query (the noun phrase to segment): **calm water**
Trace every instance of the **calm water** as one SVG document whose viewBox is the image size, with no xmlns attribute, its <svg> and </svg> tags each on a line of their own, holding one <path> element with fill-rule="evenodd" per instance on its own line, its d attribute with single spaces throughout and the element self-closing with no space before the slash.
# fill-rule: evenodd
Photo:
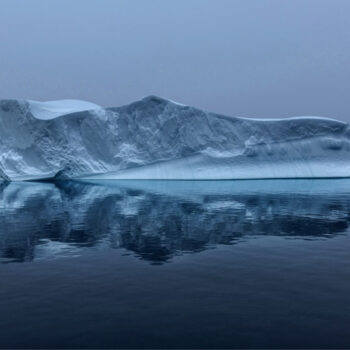
<svg viewBox="0 0 350 350">
<path fill-rule="evenodd" d="M 287 348 L 350 348 L 350 180 L 266 180 L 262 181 L 131 181 L 87 183 L 69 181 L 56 183 L 14 183 L 0 186 L 0 348 Z"/>
</svg>

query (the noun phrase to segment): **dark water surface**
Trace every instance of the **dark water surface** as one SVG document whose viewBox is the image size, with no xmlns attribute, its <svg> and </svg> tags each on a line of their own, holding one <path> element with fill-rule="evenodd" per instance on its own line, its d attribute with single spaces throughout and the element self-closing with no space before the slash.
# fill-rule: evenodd
<svg viewBox="0 0 350 350">
<path fill-rule="evenodd" d="M 0 186 L 0 348 L 302 348 L 350 348 L 350 180 L 266 180 L 257 181 L 130 181 L 87 183 L 69 181 L 53 183 L 13 183 Z"/>
</svg>

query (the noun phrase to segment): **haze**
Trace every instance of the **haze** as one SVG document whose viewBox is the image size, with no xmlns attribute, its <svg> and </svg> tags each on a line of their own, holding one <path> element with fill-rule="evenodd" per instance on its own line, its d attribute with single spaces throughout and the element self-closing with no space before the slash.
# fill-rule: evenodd
<svg viewBox="0 0 350 350">
<path fill-rule="evenodd" d="M 211 111 L 236 116 L 259 117 L 282 117 L 306 115 L 317 115 L 350 121 L 349 105 L 350 51 L 350 0 L 331 0 L 287 1 L 275 0 L 241 1 L 227 0 L 213 1 L 203 0 L 73 0 L 0 0 L 0 98 L 22 98 L 38 100 L 48 100 L 68 98 L 87 100 L 105 106 L 118 106 L 154 94 Z"/>
</svg>

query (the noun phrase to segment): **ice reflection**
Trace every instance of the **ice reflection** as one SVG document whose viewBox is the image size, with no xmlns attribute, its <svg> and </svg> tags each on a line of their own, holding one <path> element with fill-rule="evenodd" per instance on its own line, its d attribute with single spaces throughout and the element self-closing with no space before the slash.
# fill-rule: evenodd
<svg viewBox="0 0 350 350">
<path fill-rule="evenodd" d="M 90 249 L 124 248 L 143 259 L 156 263 L 165 262 L 180 254 L 198 252 L 220 244 L 233 244 L 258 235 L 274 235 L 304 239 L 322 239 L 346 232 L 349 224 L 350 194 L 350 180 L 261 180 L 254 181 L 128 181 L 89 183 L 70 181 L 51 183 L 13 183 L 0 185 L 0 256 L 2 262 L 20 262 L 69 256 L 78 256 Z"/>
</svg>

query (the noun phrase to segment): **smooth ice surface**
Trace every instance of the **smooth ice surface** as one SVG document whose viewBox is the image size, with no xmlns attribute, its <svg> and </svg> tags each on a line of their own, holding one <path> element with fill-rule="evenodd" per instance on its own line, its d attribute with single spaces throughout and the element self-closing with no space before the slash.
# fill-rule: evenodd
<svg viewBox="0 0 350 350">
<path fill-rule="evenodd" d="M 44 102 L 9 100 L 0 100 L 0 177 L 15 181 L 48 178 L 121 179 L 180 179 L 185 180 L 226 179 L 296 178 L 348 177 L 350 173 L 350 131 L 347 123 L 325 118 L 311 117 L 301 117 L 285 119 L 268 119 L 264 120 L 223 116 L 176 103 L 156 96 L 151 96 L 122 107 L 104 108 L 88 102 L 71 100 Z"/>
<path fill-rule="evenodd" d="M 62 115 L 89 110 L 97 109 L 102 108 L 96 104 L 85 101 L 77 100 L 63 100 L 42 102 L 34 101 L 29 101 L 29 108 L 30 112 L 35 118 L 43 120 L 47 120 L 51 119 L 56 118 Z"/>
</svg>

